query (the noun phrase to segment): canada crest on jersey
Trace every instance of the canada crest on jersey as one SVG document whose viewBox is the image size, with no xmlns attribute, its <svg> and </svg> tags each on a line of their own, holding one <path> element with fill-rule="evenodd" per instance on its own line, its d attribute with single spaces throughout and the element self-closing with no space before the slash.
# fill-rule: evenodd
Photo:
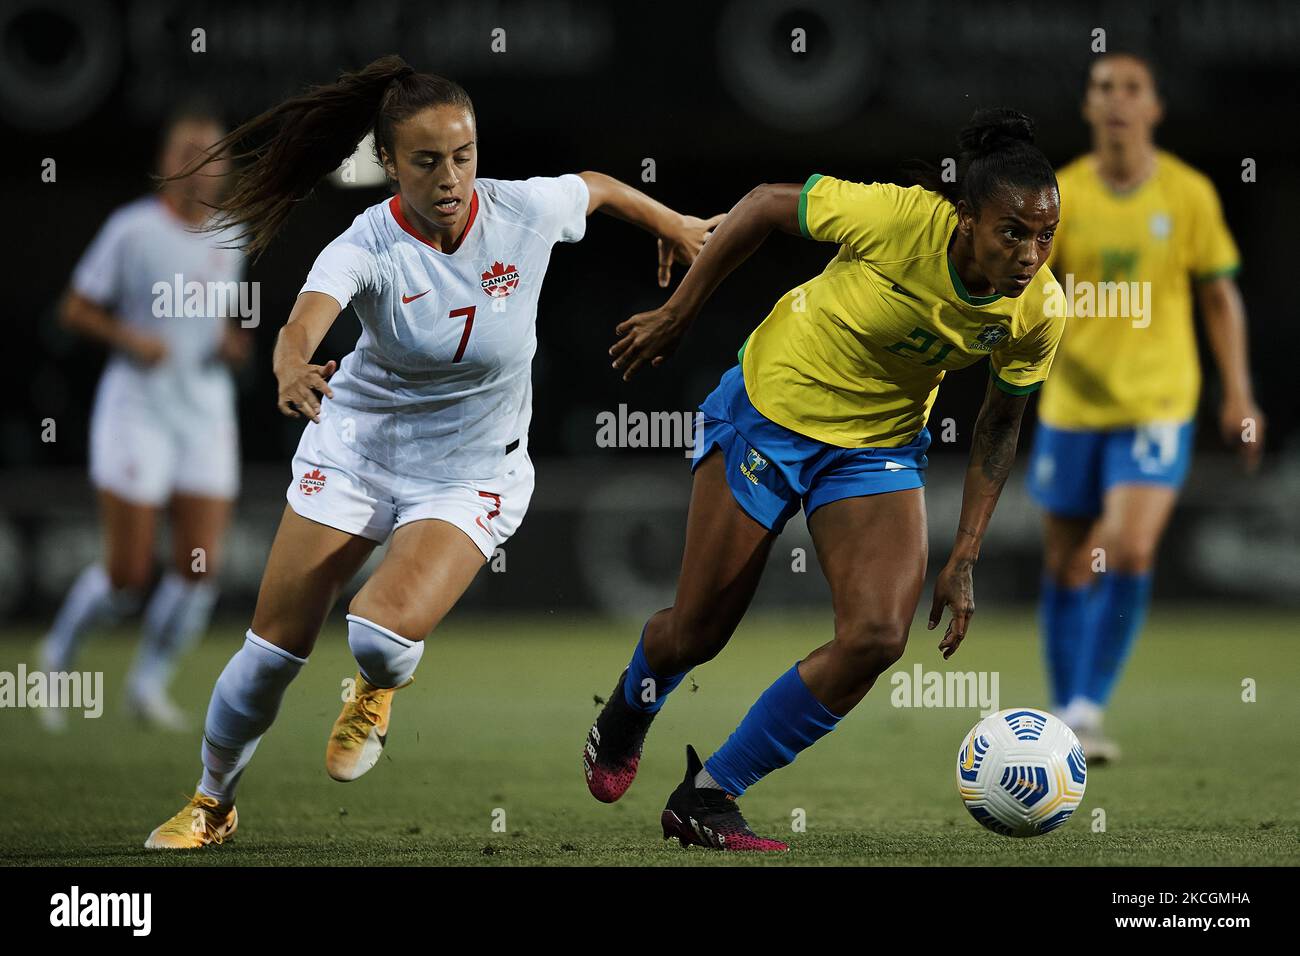
<svg viewBox="0 0 1300 956">
<path fill-rule="evenodd" d="M 498 298 L 507 296 L 518 287 L 520 275 L 514 264 L 506 265 L 498 261 L 493 263 L 492 269 L 481 274 L 481 286 L 484 292 L 491 297 Z"/>
<path fill-rule="evenodd" d="M 994 325 L 986 325 L 978 335 L 972 344 L 973 349 L 979 351 L 991 351 L 999 345 L 1008 335 L 1008 330 L 1002 326 Z"/>
</svg>

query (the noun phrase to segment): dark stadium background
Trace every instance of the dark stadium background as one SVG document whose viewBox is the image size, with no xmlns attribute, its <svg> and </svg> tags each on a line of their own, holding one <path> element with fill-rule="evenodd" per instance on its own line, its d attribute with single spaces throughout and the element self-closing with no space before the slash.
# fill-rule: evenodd
<svg viewBox="0 0 1300 956">
<path fill-rule="evenodd" d="M 111 210 L 146 191 L 161 119 L 178 100 L 200 94 L 215 100 L 233 123 L 302 88 L 389 52 L 461 81 L 476 101 L 482 177 L 513 178 L 595 169 L 634 182 L 674 208 L 704 216 L 726 210 L 757 182 L 802 181 L 813 171 L 864 180 L 901 179 L 904 161 L 954 155 L 956 131 L 978 106 L 1012 105 L 1037 119 L 1040 146 L 1060 164 L 1088 146 L 1078 106 L 1094 28 L 1105 28 L 1108 48 L 1141 51 L 1156 61 L 1168 111 L 1159 142 L 1213 179 L 1239 246 L 1259 398 L 1269 418 L 1269 456 L 1262 475 L 1245 480 L 1217 442 L 1215 374 L 1207 354 L 1196 463 L 1160 567 L 1159 597 L 1295 603 L 1300 596 L 1295 505 L 1300 485 L 1294 363 L 1298 348 L 1292 242 L 1300 189 L 1295 109 L 1300 48 L 1300 6 L 1281 2 L 1142 4 L 753 2 L 590 5 L 552 0 L 510 3 L 276 3 L 235 0 L 207 4 L 14 0 L 0 8 L 0 117 L 3 127 L 8 392 L 0 417 L 0 616 L 46 620 L 70 579 L 98 548 L 86 471 L 87 416 L 104 354 L 57 328 L 55 307 L 80 254 Z M 597 448 L 595 416 L 602 410 L 689 411 L 706 395 L 776 296 L 822 268 L 832 249 L 777 235 L 718 292 L 675 361 L 623 385 L 604 357 L 616 322 L 665 299 L 654 283 L 654 240 L 606 217 L 595 216 L 582 243 L 556 247 L 542 298 L 531 445 L 539 480 L 529 519 L 509 546 L 505 575 L 482 574 L 467 600 L 472 606 L 541 609 L 600 608 L 639 614 L 670 599 L 690 481 L 681 451 Z M 256 357 L 239 379 L 245 486 L 229 545 L 223 610 L 246 615 L 282 501 L 300 425 L 276 414 L 269 360 L 274 338 L 316 253 L 384 190 L 344 190 L 325 183 L 248 276 L 262 284 Z M 932 572 L 947 554 L 969 432 L 987 379 L 978 366 L 946 381 L 933 413 L 930 485 Z M 982 599 L 1033 600 L 1037 584 L 1037 518 L 1017 476 L 1008 487 L 977 576 Z M 770 604 L 816 602 L 825 594 L 802 523 L 796 520 L 776 554 L 761 600 Z M 349 311 L 326 339 L 321 357 L 343 357 L 359 331 Z M 942 445 L 935 425 L 949 416 L 958 422 L 958 442 Z M 794 547 L 808 547 L 810 574 L 788 573 Z M 789 52 L 794 27 L 807 29 L 807 55 Z M 506 29 L 507 53 L 490 52 L 490 30 Z M 57 160 L 57 183 L 39 178 L 45 157 Z M 57 421 L 57 442 L 41 442 L 41 421 Z M 206 53 L 190 52 L 195 27 L 206 30 Z M 1240 180 L 1246 157 L 1257 161 L 1257 183 Z M 656 182 L 639 183 L 646 158 L 655 161 Z"/>
</svg>

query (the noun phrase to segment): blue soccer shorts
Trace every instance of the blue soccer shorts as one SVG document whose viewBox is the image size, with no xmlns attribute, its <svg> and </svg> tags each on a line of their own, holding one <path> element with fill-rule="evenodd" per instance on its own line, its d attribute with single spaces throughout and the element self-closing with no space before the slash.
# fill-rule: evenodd
<svg viewBox="0 0 1300 956">
<path fill-rule="evenodd" d="M 821 506 L 845 498 L 865 496 L 923 487 L 930 436 L 924 427 L 912 442 L 899 447 L 841 448 L 804 436 L 764 417 L 749 400 L 739 364 L 724 374 L 718 387 L 703 401 L 692 466 L 693 471 L 716 446 L 724 457 L 726 480 L 741 508 L 763 526 L 778 533 L 801 506 L 808 516 Z"/>
<path fill-rule="evenodd" d="M 1050 513 L 1064 517 L 1095 517 L 1101 513 L 1105 495 L 1114 486 L 1126 484 L 1157 484 L 1180 489 L 1189 470 L 1194 433 L 1194 422 L 1188 420 L 1165 423 L 1152 423 L 1126 428 L 1102 430 L 1076 430 L 1059 428 L 1039 422 L 1029 465 L 1028 488 L 1032 498 Z"/>
</svg>

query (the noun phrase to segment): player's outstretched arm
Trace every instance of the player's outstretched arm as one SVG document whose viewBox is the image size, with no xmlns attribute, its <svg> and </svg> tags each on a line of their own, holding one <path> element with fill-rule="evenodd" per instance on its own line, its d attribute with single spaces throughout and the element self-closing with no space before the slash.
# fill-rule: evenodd
<svg viewBox="0 0 1300 956">
<path fill-rule="evenodd" d="M 1264 449 L 1264 417 L 1254 398 L 1250 372 L 1245 309 L 1238 287 L 1232 277 L 1223 276 L 1197 283 L 1197 292 L 1209 345 L 1219 371 L 1223 389 L 1223 398 L 1220 413 L 1220 431 L 1227 446 L 1239 449 L 1248 470 L 1253 472 L 1258 466 Z"/>
<path fill-rule="evenodd" d="M 660 309 L 632 316 L 615 328 L 619 339 L 610 350 L 614 368 L 622 370 L 625 382 L 645 363 L 658 367 L 674 350 L 704 304 L 722 280 L 750 256 L 774 229 L 797 235 L 801 234 L 798 219 L 799 197 L 803 187 L 798 184 L 763 184 L 750 191 L 726 216 L 703 247 L 677 289 Z"/>
<path fill-rule="evenodd" d="M 724 219 L 723 213 L 706 220 L 679 213 L 629 185 L 602 173 L 586 171 L 579 174 L 588 187 L 589 197 L 587 215 L 599 211 L 638 226 L 655 235 L 658 240 L 658 279 L 660 287 L 667 288 L 671 277 L 671 268 L 674 262 L 689 266 L 695 260 L 712 230 Z"/>
<path fill-rule="evenodd" d="M 980 545 L 1014 461 L 1021 421 L 1029 397 L 1005 392 L 990 381 L 974 430 L 971 453 L 964 482 L 962 506 L 954 545 L 947 563 L 938 576 L 928 623 L 929 630 L 939 626 L 945 605 L 952 611 L 949 625 L 938 647 L 946 660 L 955 652 L 964 638 L 975 607 L 973 588 L 973 569 L 979 557 Z"/>
<path fill-rule="evenodd" d="M 273 369 L 278 385 L 277 408 L 288 417 L 304 417 L 319 423 L 320 395 L 334 397 L 327 381 L 337 368 L 337 363 L 332 359 L 323 365 L 312 365 L 310 360 L 326 334 L 341 311 L 338 301 L 324 293 L 308 291 L 300 294 L 284 327 L 279 332 L 273 355 Z"/>
</svg>

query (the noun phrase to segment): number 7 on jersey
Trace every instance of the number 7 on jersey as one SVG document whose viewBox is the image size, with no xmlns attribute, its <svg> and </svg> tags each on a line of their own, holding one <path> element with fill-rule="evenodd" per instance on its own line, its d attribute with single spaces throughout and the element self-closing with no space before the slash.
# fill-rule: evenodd
<svg viewBox="0 0 1300 956">
<path fill-rule="evenodd" d="M 449 313 L 450 317 L 466 316 L 466 320 L 462 336 L 457 350 L 451 364 L 459 363 L 462 359 L 466 349 L 473 325 L 476 306 L 470 306 L 453 310 Z"/>
</svg>

